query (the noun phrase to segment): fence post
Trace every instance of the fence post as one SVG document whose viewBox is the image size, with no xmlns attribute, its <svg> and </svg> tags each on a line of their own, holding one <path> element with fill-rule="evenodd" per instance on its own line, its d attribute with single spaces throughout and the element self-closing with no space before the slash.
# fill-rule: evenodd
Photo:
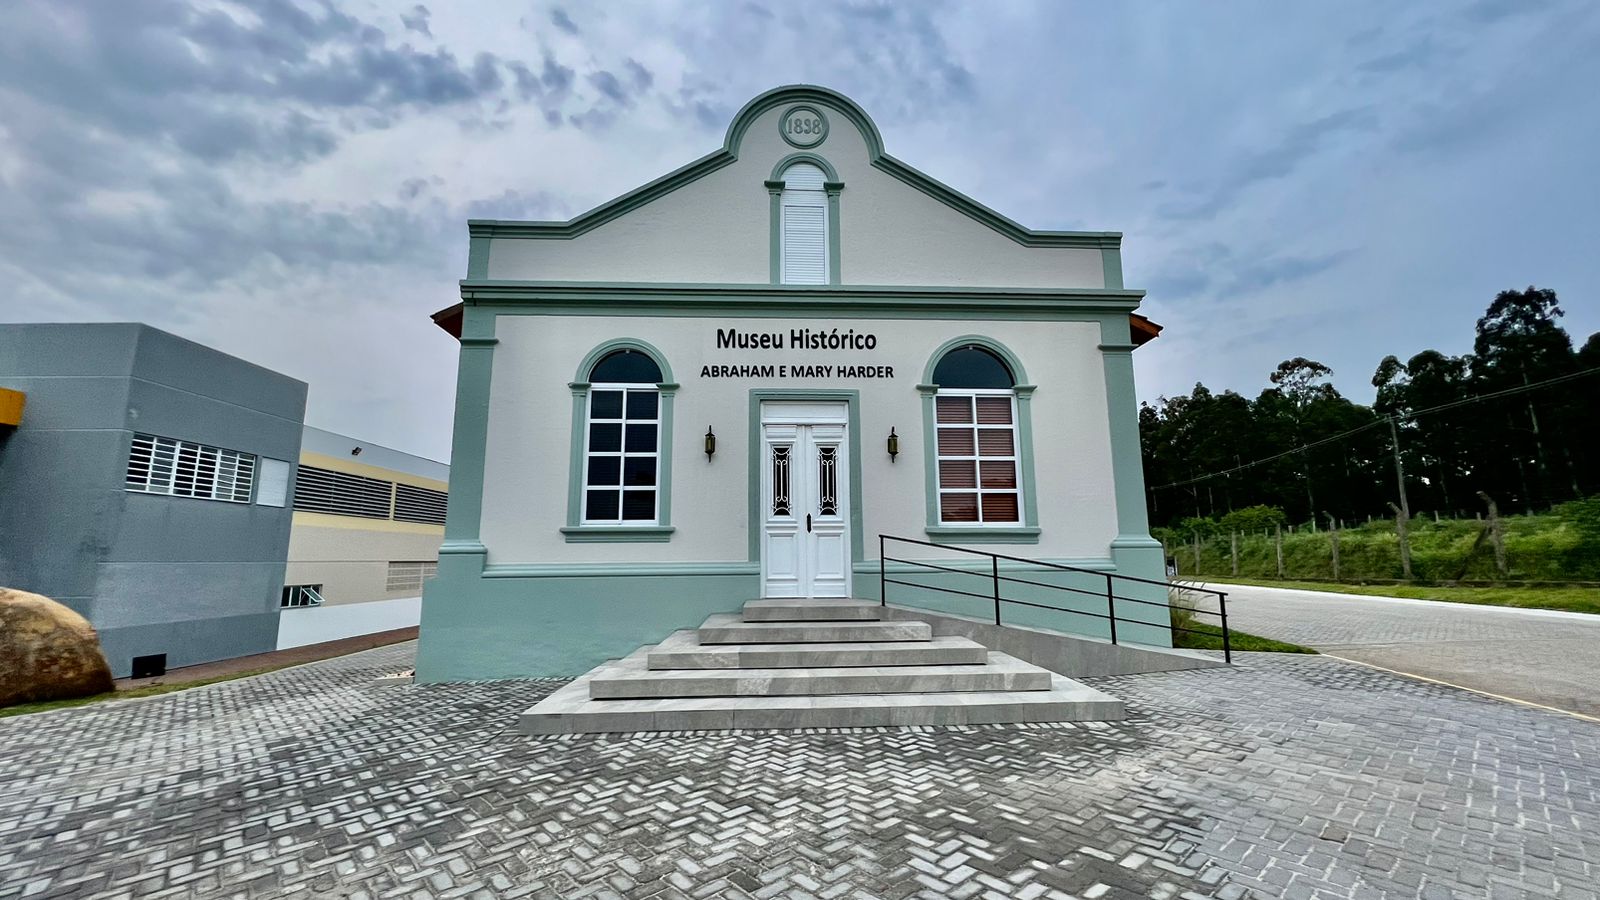
<svg viewBox="0 0 1600 900">
<path fill-rule="evenodd" d="M 886 597 L 886 572 L 885 549 L 885 539 L 881 532 L 879 537 L 880 549 L 880 606 L 885 608 L 887 604 Z"/>
<path fill-rule="evenodd" d="M 1111 573 L 1105 573 L 1106 593 L 1108 604 L 1108 619 L 1110 630 L 1110 638 L 1113 645 L 1117 644 L 1116 615 L 1114 603 L 1113 581 Z"/>
<path fill-rule="evenodd" d="M 1285 579 L 1285 570 L 1282 543 L 1282 525 L 1275 525 L 1276 572 L 1279 579 Z"/>
<path fill-rule="evenodd" d="M 1224 647 L 1225 663 L 1231 664 L 1231 648 L 1230 633 L 1228 625 L 1226 607 L 1226 592 L 1219 592 L 1218 596 L 1222 635 Z"/>
<path fill-rule="evenodd" d="M 1402 566 L 1403 578 L 1408 581 L 1412 579 L 1411 557 L 1409 544 L 1408 525 L 1408 517 L 1404 510 L 1390 501 L 1389 505 L 1395 514 L 1398 540 Z"/>
<path fill-rule="evenodd" d="M 1330 514 L 1325 512 L 1324 515 L 1328 517 L 1330 525 L 1332 570 L 1333 580 L 1337 583 L 1340 579 L 1340 557 L 1339 534 L 1339 522 Z"/>
<path fill-rule="evenodd" d="M 1198 578 L 1201 572 L 1201 540 L 1198 530 L 1193 533 L 1193 552 L 1195 564 L 1195 574 Z"/>
<path fill-rule="evenodd" d="M 1233 577 L 1237 578 L 1239 574 L 1238 543 L 1238 532 L 1234 531 L 1230 533 L 1231 567 L 1231 573 Z"/>
<path fill-rule="evenodd" d="M 1490 536 L 1494 553 L 1496 570 L 1503 579 L 1508 573 L 1508 567 L 1505 552 L 1503 527 L 1499 517 L 1497 504 L 1489 495 L 1479 490 L 1478 495 L 1487 505 Z"/>
<path fill-rule="evenodd" d="M 1001 603 L 998 572 L 998 556 L 991 556 L 992 568 L 992 577 L 994 604 L 994 611 L 995 623 L 997 626 L 1001 625 Z"/>
</svg>

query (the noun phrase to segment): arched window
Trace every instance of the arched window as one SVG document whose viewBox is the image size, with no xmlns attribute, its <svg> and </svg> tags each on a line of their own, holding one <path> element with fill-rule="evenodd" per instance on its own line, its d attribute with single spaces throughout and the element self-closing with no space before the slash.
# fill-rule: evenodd
<svg viewBox="0 0 1600 900">
<path fill-rule="evenodd" d="M 798 162 L 785 169 L 781 178 L 783 185 L 780 197 L 780 282 L 786 284 L 825 284 L 829 282 L 828 259 L 828 199 L 825 187 L 826 175 L 822 169 L 810 163 Z"/>
<path fill-rule="evenodd" d="M 658 521 L 661 429 L 661 369 L 651 357 L 638 349 L 624 348 L 607 353 L 594 364 L 588 374 L 589 385 L 587 410 L 582 524 L 589 525 L 650 525 Z"/>
<path fill-rule="evenodd" d="M 936 447 L 939 523 L 951 525 L 1016 525 L 1022 522 L 1022 454 L 1017 427 L 1016 378 L 1010 366 L 994 352 L 975 343 L 949 349 L 934 366 Z"/>
</svg>

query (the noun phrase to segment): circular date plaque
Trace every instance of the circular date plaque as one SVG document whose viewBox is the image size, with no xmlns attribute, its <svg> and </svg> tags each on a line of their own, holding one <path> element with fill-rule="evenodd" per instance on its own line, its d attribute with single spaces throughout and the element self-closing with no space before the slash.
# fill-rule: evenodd
<svg viewBox="0 0 1600 900">
<path fill-rule="evenodd" d="M 780 119 L 780 132 L 785 141 L 798 148 L 810 148 L 819 145 L 826 138 L 828 127 L 827 119 L 819 109 L 808 105 L 798 105 L 787 110 Z"/>
</svg>

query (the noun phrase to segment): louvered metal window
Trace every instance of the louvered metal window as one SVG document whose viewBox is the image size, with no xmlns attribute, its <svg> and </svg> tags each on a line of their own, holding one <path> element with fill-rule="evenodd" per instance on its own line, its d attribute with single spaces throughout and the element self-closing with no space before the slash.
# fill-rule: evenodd
<svg viewBox="0 0 1600 900">
<path fill-rule="evenodd" d="M 368 518 L 390 519 L 395 484 L 393 482 L 347 473 L 301 465 L 298 470 L 294 494 L 294 509 L 304 511 Z"/>
<path fill-rule="evenodd" d="M 799 163 L 785 170 L 783 177 L 785 185 L 780 197 L 781 213 L 781 281 L 786 284 L 824 284 L 828 283 L 827 237 L 828 233 L 827 206 L 823 171 L 814 165 Z"/>
<path fill-rule="evenodd" d="M 1015 524 L 1021 521 L 1020 457 L 1015 422 L 1014 398 L 1010 391 L 948 391 L 941 388 L 936 396 L 937 457 L 940 521 L 947 524 Z"/>
<path fill-rule="evenodd" d="M 321 594 L 322 584 L 306 585 L 285 585 L 281 591 L 280 608 L 301 608 L 319 606 L 325 602 Z"/>
<path fill-rule="evenodd" d="M 388 563 L 386 586 L 387 592 L 399 592 L 403 591 L 414 592 L 421 590 L 425 581 L 437 575 L 437 561 L 392 561 Z"/>
<path fill-rule="evenodd" d="M 403 484 L 396 484 L 394 520 L 439 525 L 445 524 L 448 496 L 446 492 Z"/>
<path fill-rule="evenodd" d="M 152 435 L 136 434 L 132 441 L 125 483 L 127 491 L 218 500 L 237 503 L 250 503 L 257 457 L 237 451 Z"/>
</svg>

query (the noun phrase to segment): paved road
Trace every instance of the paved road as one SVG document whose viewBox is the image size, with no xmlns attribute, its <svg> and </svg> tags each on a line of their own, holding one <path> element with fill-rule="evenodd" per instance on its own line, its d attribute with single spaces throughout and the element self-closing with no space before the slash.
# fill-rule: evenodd
<svg viewBox="0 0 1600 900">
<path fill-rule="evenodd" d="M 1310 646 L 1333 655 L 1600 718 L 1600 616 L 1273 588 L 1212 583 L 1214 589 L 1227 591 L 1230 623 L 1244 631 Z"/>
<path fill-rule="evenodd" d="M 0 720 L 0 897 L 343 898 L 361 900 L 524 897 L 662 900 L 940 900 L 1178 900 L 1436 898 L 1600 900 L 1600 725 L 1319 656 L 1240 654 L 1236 667 L 1091 680 L 1129 703 L 1128 721 L 1077 725 L 528 737 L 514 731 L 515 714 L 562 685 L 552 680 L 421 686 L 374 682 L 412 664 L 410 643 L 158 697 Z"/>
</svg>

